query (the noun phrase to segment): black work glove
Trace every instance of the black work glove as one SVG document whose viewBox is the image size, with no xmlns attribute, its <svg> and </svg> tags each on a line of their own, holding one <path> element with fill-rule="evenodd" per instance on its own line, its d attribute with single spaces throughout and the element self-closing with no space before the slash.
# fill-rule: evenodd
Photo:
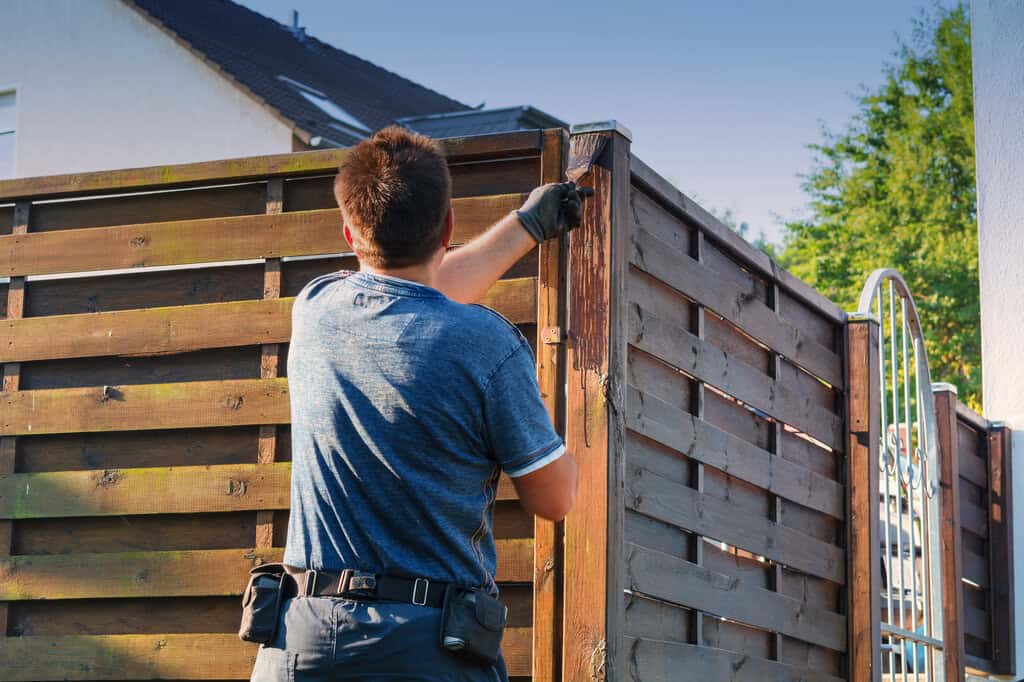
<svg viewBox="0 0 1024 682">
<path fill-rule="evenodd" d="M 524 229 L 539 243 L 558 236 L 580 225 L 582 218 L 582 202 L 586 190 L 578 190 L 574 182 L 544 184 L 534 189 L 516 214 Z"/>
</svg>

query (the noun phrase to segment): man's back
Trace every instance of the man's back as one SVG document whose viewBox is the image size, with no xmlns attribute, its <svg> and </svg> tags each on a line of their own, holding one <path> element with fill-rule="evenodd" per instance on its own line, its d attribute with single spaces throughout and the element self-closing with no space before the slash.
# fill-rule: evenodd
<svg viewBox="0 0 1024 682">
<path fill-rule="evenodd" d="M 490 520 L 500 470 L 521 475 L 561 454 L 561 441 L 551 428 L 528 370 L 533 361 L 528 344 L 513 326 L 491 310 L 454 303 L 429 286 L 367 273 L 339 273 L 315 279 L 296 299 L 288 364 L 292 401 L 293 501 L 285 562 L 296 567 L 335 571 L 346 568 L 492 588 L 496 561 Z M 509 392 L 528 396 L 532 390 L 534 401 L 506 400 Z"/>
</svg>

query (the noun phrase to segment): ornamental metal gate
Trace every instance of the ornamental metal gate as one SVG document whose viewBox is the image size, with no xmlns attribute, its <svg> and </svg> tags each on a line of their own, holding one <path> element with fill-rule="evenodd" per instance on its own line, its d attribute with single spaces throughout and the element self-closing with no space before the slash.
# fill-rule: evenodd
<svg viewBox="0 0 1024 682">
<path fill-rule="evenodd" d="M 944 662 L 938 443 L 932 386 L 921 325 L 911 293 L 898 271 L 882 268 L 871 274 L 861 293 L 858 312 L 875 317 L 879 323 L 878 350 L 880 433 L 877 465 L 879 504 L 878 525 L 869 530 L 877 534 L 881 569 L 880 629 L 880 671 L 887 679 L 929 682 L 946 679 Z"/>
</svg>

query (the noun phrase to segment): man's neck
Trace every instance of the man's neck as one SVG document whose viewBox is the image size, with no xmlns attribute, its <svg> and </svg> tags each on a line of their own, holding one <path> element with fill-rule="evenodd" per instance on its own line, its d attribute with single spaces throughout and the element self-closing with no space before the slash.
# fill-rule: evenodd
<svg viewBox="0 0 1024 682">
<path fill-rule="evenodd" d="M 420 265 L 403 268 L 376 268 L 360 262 L 360 271 L 378 275 L 397 278 L 418 283 L 433 288 L 437 288 L 437 268 L 431 264 Z"/>
</svg>

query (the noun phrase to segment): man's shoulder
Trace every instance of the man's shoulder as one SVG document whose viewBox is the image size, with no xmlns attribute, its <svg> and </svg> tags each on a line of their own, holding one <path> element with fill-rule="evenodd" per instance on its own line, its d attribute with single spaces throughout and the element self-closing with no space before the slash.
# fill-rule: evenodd
<svg viewBox="0 0 1024 682">
<path fill-rule="evenodd" d="M 317 297 L 332 286 L 344 281 L 354 273 L 354 271 L 342 270 L 325 274 L 314 278 L 303 287 L 296 297 L 296 302 L 306 301 Z"/>
<path fill-rule="evenodd" d="M 457 312 L 459 327 L 465 327 L 468 337 L 494 344 L 498 344 L 508 346 L 510 350 L 522 344 L 528 344 L 527 340 L 513 323 L 497 311 L 481 304 L 459 304 L 453 301 L 452 305 Z"/>
</svg>

